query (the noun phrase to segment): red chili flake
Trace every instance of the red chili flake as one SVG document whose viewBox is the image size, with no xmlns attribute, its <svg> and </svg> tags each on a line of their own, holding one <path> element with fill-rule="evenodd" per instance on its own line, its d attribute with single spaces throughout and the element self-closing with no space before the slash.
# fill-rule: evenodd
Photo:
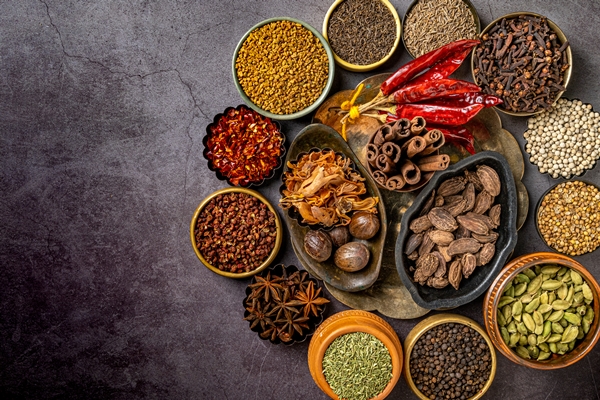
<svg viewBox="0 0 600 400">
<path fill-rule="evenodd" d="M 246 186 L 251 183 L 260 182 L 269 175 L 278 164 L 282 151 L 283 135 L 270 118 L 262 116 L 254 111 L 242 106 L 238 109 L 233 109 L 221 117 L 216 125 L 211 127 L 211 134 L 207 140 L 207 158 L 212 161 L 214 167 L 218 170 L 234 185 Z"/>
</svg>

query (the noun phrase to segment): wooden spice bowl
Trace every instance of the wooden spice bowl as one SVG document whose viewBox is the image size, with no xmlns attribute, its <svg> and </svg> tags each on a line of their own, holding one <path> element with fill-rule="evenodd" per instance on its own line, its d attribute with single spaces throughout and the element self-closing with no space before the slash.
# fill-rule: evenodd
<svg viewBox="0 0 600 400">
<path fill-rule="evenodd" d="M 275 259 L 281 246 L 282 240 L 282 226 L 280 218 L 275 209 L 269 201 L 257 191 L 251 189 L 235 187 L 230 187 L 215 191 L 208 196 L 200 203 L 192 217 L 190 225 L 190 240 L 195 253 L 199 260 L 209 269 L 219 275 L 231 278 L 241 279 L 252 276 L 266 269 Z M 198 219 L 200 214 L 210 201 L 219 195 L 228 193 L 243 193 L 254 197 L 258 199 L 267 206 L 270 211 L 275 215 L 276 235 L 275 244 L 267 259 L 258 267 L 248 272 L 236 273 L 221 270 L 209 263 L 199 250 L 196 244 L 195 231 Z"/>
<path fill-rule="evenodd" d="M 481 326 L 470 318 L 461 315 L 448 313 L 443 313 L 430 316 L 426 318 L 416 325 L 408 334 L 404 342 L 404 347 L 406 355 L 404 362 L 404 377 L 411 390 L 422 400 L 429 400 L 416 386 L 412 378 L 410 371 L 410 357 L 412 351 L 420 337 L 436 326 L 451 323 L 465 325 L 475 330 L 485 339 L 491 354 L 491 369 L 489 378 L 482 390 L 476 395 L 468 399 L 471 400 L 476 400 L 481 398 L 490 387 L 494 379 L 497 367 L 497 360 L 492 340 Z"/>
<path fill-rule="evenodd" d="M 548 370 L 563 368 L 576 363 L 591 351 L 600 338 L 600 287 L 591 273 L 581 264 L 572 258 L 558 253 L 544 252 L 538 252 L 519 256 L 508 263 L 494 281 L 485 296 L 483 309 L 484 325 L 496 349 L 514 363 L 535 369 Z M 540 264 L 555 264 L 567 267 L 579 273 L 591 289 L 593 296 L 592 306 L 595 316 L 589 331 L 578 345 L 571 351 L 561 356 L 555 355 L 544 361 L 529 360 L 522 358 L 515 352 L 509 348 L 502 338 L 498 324 L 497 315 L 498 304 L 505 288 L 513 279 L 518 274 L 525 270 Z"/>
<path fill-rule="evenodd" d="M 390 353 L 392 361 L 392 378 L 382 392 L 372 399 L 379 400 L 386 398 L 391 392 L 398 381 L 402 371 L 403 361 L 402 345 L 394 329 L 383 319 L 372 313 L 359 310 L 347 310 L 338 313 L 325 320 L 316 330 L 311 340 L 308 351 L 308 364 L 311 375 L 318 387 L 327 395 L 333 399 L 339 399 L 327 382 L 322 370 L 322 362 L 325 352 L 331 343 L 341 335 L 357 332 L 363 332 L 373 335 L 383 343 Z"/>
<path fill-rule="evenodd" d="M 333 56 L 336 64 L 349 71 L 356 72 L 365 72 L 373 70 L 379 67 L 389 60 L 398 48 L 402 34 L 402 23 L 398 14 L 394 6 L 387 0 L 380 0 L 391 12 L 396 25 L 396 37 L 391 49 L 386 56 L 374 63 L 365 65 L 354 64 L 346 61 L 341 58 L 332 50 Z M 329 22 L 332 14 L 335 10 L 344 0 L 336 0 L 330 7 L 324 19 L 322 31 L 324 38 L 328 41 L 328 34 Z"/>
</svg>

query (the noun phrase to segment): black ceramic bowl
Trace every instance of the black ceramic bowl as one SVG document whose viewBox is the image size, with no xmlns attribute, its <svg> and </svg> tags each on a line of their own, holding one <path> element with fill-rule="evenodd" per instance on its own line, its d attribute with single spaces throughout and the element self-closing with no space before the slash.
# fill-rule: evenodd
<svg viewBox="0 0 600 400">
<path fill-rule="evenodd" d="M 251 314 L 250 310 L 255 306 L 255 302 L 249 297 L 252 292 L 252 285 L 260 284 L 266 280 L 274 279 L 274 283 L 285 287 L 293 284 L 297 293 L 299 285 L 307 286 L 312 281 L 313 293 L 316 293 L 321 287 L 318 281 L 310 276 L 307 271 L 300 270 L 294 265 L 285 266 L 282 264 L 277 264 L 254 276 L 250 284 L 246 289 L 246 296 L 243 301 L 243 306 L 245 309 L 244 316 L 245 320 Z M 292 327 L 292 334 L 287 341 L 283 340 L 281 335 L 277 335 L 278 331 L 288 331 L 290 326 L 277 321 L 277 309 L 270 315 L 272 308 L 266 310 L 266 316 L 270 321 L 274 322 L 276 327 L 274 328 L 270 324 L 266 323 L 264 329 L 260 322 L 253 325 L 254 320 L 249 322 L 252 331 L 258 333 L 261 340 L 267 340 L 274 344 L 279 344 L 281 343 L 289 345 L 305 341 L 307 337 L 311 336 L 322 322 L 326 305 L 320 305 L 320 312 L 316 315 L 313 313 L 309 314 L 309 320 L 300 322 L 304 325 L 299 327 L 302 332 Z M 271 303 L 286 302 L 293 301 L 293 298 L 285 298 L 282 294 L 280 299 L 275 302 L 272 301 L 272 295 L 273 291 L 270 292 Z M 281 312 L 281 319 L 285 319 L 284 315 L 290 315 L 289 311 L 285 310 Z M 265 331 L 273 328 L 276 334 L 272 336 L 265 332 Z M 302 306 L 293 305 L 293 308 L 300 310 Z M 319 297 L 324 297 L 322 288 L 319 293 Z M 304 315 L 301 310 L 301 316 Z M 266 335 L 260 335 L 264 332 Z"/>
<path fill-rule="evenodd" d="M 276 171 L 281 168 L 286 151 L 285 144 L 285 136 L 281 130 L 280 124 L 276 121 L 264 116 L 253 110 L 247 106 L 242 104 L 235 107 L 227 107 L 223 113 L 215 115 L 213 122 L 206 127 L 206 134 L 203 138 L 203 146 L 204 144 L 203 157 L 207 160 L 209 170 L 215 172 L 217 179 L 226 181 L 229 185 L 249 188 L 253 186 L 258 187 L 275 176 Z M 274 165 L 272 169 L 259 178 L 253 178 L 249 180 L 238 183 L 232 181 L 233 177 L 223 171 L 215 165 L 209 155 L 211 150 L 209 147 L 208 142 L 213 135 L 215 130 L 218 129 L 219 121 L 224 117 L 233 118 L 236 112 L 238 113 L 242 112 L 252 116 L 253 118 L 262 120 L 265 124 L 272 124 L 276 130 L 273 130 L 281 136 L 280 151 L 280 155 L 272 155 L 270 160 Z M 247 155 L 241 155 L 245 160 L 249 159 Z"/>
<path fill-rule="evenodd" d="M 484 151 L 476 154 L 460 161 L 447 169 L 436 174 L 415 200 L 402 217 L 400 232 L 397 239 L 395 249 L 396 267 L 403 283 L 409 291 L 413 299 L 419 306 L 429 309 L 446 309 L 460 306 L 473 300 L 485 292 L 512 253 L 517 241 L 516 219 L 517 215 L 517 195 L 513 176 L 507 160 L 500 153 L 489 151 Z M 404 253 L 404 249 L 411 234 L 409 227 L 410 222 L 419 215 L 420 210 L 431 194 L 432 190 L 436 189 L 442 181 L 462 174 L 464 170 L 474 171 L 477 165 L 488 165 L 498 172 L 502 186 L 500 194 L 496 197 L 495 202 L 502 205 L 500 224 L 496 231 L 499 235 L 494 256 L 488 264 L 477 267 L 469 278 L 463 278 L 457 291 L 450 284 L 441 290 L 419 284 L 413 281 L 409 274 L 410 261 Z"/>
</svg>

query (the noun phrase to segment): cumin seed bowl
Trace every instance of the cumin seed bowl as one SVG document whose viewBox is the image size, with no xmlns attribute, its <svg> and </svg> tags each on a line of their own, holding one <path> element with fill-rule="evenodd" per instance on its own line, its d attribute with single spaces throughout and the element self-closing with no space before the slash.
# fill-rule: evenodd
<svg viewBox="0 0 600 400">
<path fill-rule="evenodd" d="M 600 287 L 592 274 L 579 262 L 565 255 L 551 252 L 537 252 L 519 256 L 508 263 L 494 281 L 485 295 L 483 306 L 483 315 L 485 328 L 497 350 L 512 362 L 531 368 L 543 370 L 552 370 L 567 367 L 583 359 L 593 348 L 600 338 Z M 522 358 L 504 342 L 498 322 L 498 304 L 508 286 L 516 276 L 528 269 L 547 264 L 552 264 L 568 268 L 577 272 L 589 286 L 592 292 L 593 298 L 591 305 L 594 313 L 594 318 L 588 332 L 573 349 L 563 355 L 553 354 L 549 359 L 542 361 Z"/>
<path fill-rule="evenodd" d="M 563 74 L 563 80 L 562 84 L 564 90 L 557 91 L 551 105 L 547 108 L 541 107 L 535 111 L 522 110 L 522 107 L 517 110 L 504 108 L 506 103 L 494 107 L 499 111 L 511 116 L 529 116 L 537 114 L 551 108 L 566 90 L 571 78 L 573 67 L 573 60 L 571 47 L 566 36 L 556 23 L 544 16 L 533 12 L 513 12 L 500 17 L 491 22 L 480 34 L 479 38 L 483 40 L 492 30 L 496 30 L 501 25 L 503 20 L 513 20 L 521 16 L 537 19 L 545 19 L 550 29 L 556 36 L 555 41 L 566 46 L 563 53 L 566 53 L 566 63 L 568 66 L 565 71 L 561 71 Z M 482 45 L 481 44 L 473 48 L 471 60 L 471 69 L 473 81 L 482 88 L 485 93 L 495 92 L 490 86 L 490 82 L 480 82 L 475 71 L 479 67 L 476 54 Z M 515 79 L 525 78 L 525 74 L 521 75 L 517 73 Z M 533 41 L 539 40 L 532 35 Z M 514 69 L 518 72 L 520 68 Z M 501 97 L 505 100 L 503 94 Z M 523 64 L 528 66 L 529 63 Z M 498 95 L 496 93 L 491 94 Z"/>
<path fill-rule="evenodd" d="M 326 351 L 332 342 L 339 337 L 346 334 L 358 332 L 364 332 L 372 335 L 382 342 L 390 353 L 392 365 L 392 377 L 382 392 L 372 399 L 379 400 L 386 398 L 394 388 L 400 377 L 403 366 L 403 354 L 402 345 L 393 327 L 380 317 L 370 312 L 359 310 L 347 310 L 335 314 L 326 319 L 316 330 L 311 340 L 308 351 L 308 366 L 313 379 L 319 388 L 332 399 L 339 399 L 331 388 L 324 375 L 322 362 Z"/>
<path fill-rule="evenodd" d="M 350 62 L 342 58 L 332 49 L 333 54 L 336 64 L 349 71 L 356 72 L 365 72 L 373 70 L 379 67 L 389 60 L 396 51 L 399 45 L 402 34 L 402 23 L 398 14 L 394 6 L 387 0 L 379 0 L 389 11 L 395 23 L 395 37 L 390 49 L 382 58 L 368 64 L 359 64 Z M 329 32 L 332 16 L 339 6 L 347 0 L 336 0 L 330 7 L 324 19 L 322 31 L 326 40 L 330 41 L 331 39 Z M 358 39 L 349 37 L 343 41 L 347 43 Z"/>
<path fill-rule="evenodd" d="M 235 187 L 230 187 L 215 191 L 205 198 L 199 205 L 195 211 L 191 220 L 190 227 L 190 238 L 192 246 L 197 257 L 204 266 L 213 272 L 224 277 L 241 279 L 250 277 L 266 269 L 275 259 L 281 246 L 283 233 L 281 220 L 272 204 L 263 196 L 258 192 L 251 189 Z M 233 272 L 219 268 L 208 260 L 209 256 L 199 249 L 198 230 L 198 221 L 201 215 L 213 200 L 220 196 L 229 194 L 250 196 L 257 199 L 259 203 L 265 205 L 268 211 L 274 215 L 275 237 L 272 249 L 269 252 L 267 257 L 263 256 L 262 260 L 258 266 L 248 271 L 240 272 Z M 218 232 L 212 223 L 210 226 L 207 222 L 206 232 L 208 232 L 206 239 L 215 242 L 216 236 L 220 234 L 220 229 Z M 240 221 L 236 221 L 235 226 L 241 226 L 247 222 L 241 223 L 243 210 L 234 210 L 235 217 L 240 219 Z M 229 259 L 233 265 L 233 260 L 236 255 L 233 253 Z M 225 247 L 218 243 L 217 246 Z M 215 218 L 216 212 L 211 218 Z M 251 243 L 254 247 L 257 243 Z M 256 217 L 248 216 L 253 219 Z"/>
<path fill-rule="evenodd" d="M 331 49 L 326 39 L 314 28 L 307 23 L 291 17 L 275 17 L 258 23 L 248 30 L 238 43 L 233 54 L 232 71 L 235 85 L 240 95 L 246 104 L 259 113 L 270 118 L 282 120 L 291 120 L 305 116 L 315 111 L 327 97 L 333 85 L 335 69 L 335 60 Z M 285 40 L 272 41 L 277 36 Z"/>
</svg>

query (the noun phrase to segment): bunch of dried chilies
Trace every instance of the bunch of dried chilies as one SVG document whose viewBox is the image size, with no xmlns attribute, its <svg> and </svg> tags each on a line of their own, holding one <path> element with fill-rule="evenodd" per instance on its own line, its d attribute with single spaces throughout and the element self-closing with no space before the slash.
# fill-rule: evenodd
<svg viewBox="0 0 600 400">
<path fill-rule="evenodd" d="M 474 155 L 473 137 L 469 131 L 460 126 L 465 124 L 474 117 L 483 108 L 495 106 L 502 103 L 501 99 L 493 95 L 483 94 L 478 86 L 470 82 L 447 78 L 458 69 L 473 47 L 479 44 L 479 40 L 464 40 L 452 42 L 413 60 L 400 68 L 381 84 L 380 91 L 374 99 L 362 105 L 352 107 L 341 119 L 343 126 L 362 115 L 379 119 L 383 123 L 405 118 L 410 120 L 417 116 L 425 118 L 429 127 L 438 129 L 444 134 L 446 141 L 450 143 L 466 144 L 465 148 Z"/>
</svg>

